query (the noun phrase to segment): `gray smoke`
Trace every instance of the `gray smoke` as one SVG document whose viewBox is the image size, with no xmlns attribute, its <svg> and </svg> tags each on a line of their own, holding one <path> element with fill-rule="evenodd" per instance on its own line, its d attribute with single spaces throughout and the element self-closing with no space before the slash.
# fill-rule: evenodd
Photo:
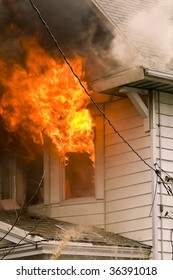
<svg viewBox="0 0 173 280">
<path fill-rule="evenodd" d="M 108 55 L 108 51 L 113 37 L 102 22 L 97 17 L 91 8 L 87 5 L 85 0 L 80 1 L 76 0 L 36 0 L 33 1 L 38 8 L 53 34 L 66 55 L 69 58 L 77 54 L 85 57 L 86 61 L 86 68 L 88 75 L 88 79 L 92 79 L 102 74 L 112 67 L 112 61 Z M 16 61 L 23 64 L 25 60 L 25 52 L 21 46 L 21 38 L 25 36 L 36 36 L 41 46 L 54 56 L 61 58 L 55 46 L 40 20 L 28 1 L 26 0 L 1 0 L 0 3 L 1 14 L 0 21 L 0 31 L 1 41 L 0 52 L 1 56 L 8 58 L 8 61 Z"/>
<path fill-rule="evenodd" d="M 156 0 L 154 4 L 149 2 L 149 6 L 142 10 L 129 20 L 129 24 L 128 22 L 132 41 L 135 37 L 136 46 L 144 52 L 149 59 L 149 63 L 155 68 L 165 70 L 173 58 L 173 0 Z"/>
</svg>

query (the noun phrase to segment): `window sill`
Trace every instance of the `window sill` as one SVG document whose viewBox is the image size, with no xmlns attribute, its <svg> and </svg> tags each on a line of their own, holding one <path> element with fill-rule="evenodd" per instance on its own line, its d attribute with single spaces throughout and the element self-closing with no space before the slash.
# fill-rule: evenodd
<svg viewBox="0 0 173 280">
<path fill-rule="evenodd" d="M 85 204 L 90 203 L 96 203 L 101 201 L 103 200 L 98 200 L 94 197 L 83 197 L 79 198 L 76 198 L 65 200 L 60 203 L 60 206 L 71 205 L 85 203 Z"/>
</svg>

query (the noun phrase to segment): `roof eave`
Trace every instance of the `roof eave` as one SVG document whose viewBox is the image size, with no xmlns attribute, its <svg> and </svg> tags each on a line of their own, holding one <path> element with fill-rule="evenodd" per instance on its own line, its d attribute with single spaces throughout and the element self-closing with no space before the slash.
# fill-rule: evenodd
<svg viewBox="0 0 173 280">
<path fill-rule="evenodd" d="M 151 247 L 141 247 L 119 246 L 111 246 L 97 245 L 89 243 L 68 242 L 61 252 L 61 255 L 77 255 L 80 259 L 80 256 L 92 257 L 96 257 L 122 259 L 148 259 L 151 252 Z M 24 244 L 20 246 L 16 246 L 12 252 L 3 259 L 16 259 L 35 256 L 38 255 L 53 255 L 58 248 L 62 243 L 58 241 L 40 241 L 35 247 L 35 244 Z M 0 257 L 3 257 L 4 252 L 2 248 L 0 251 Z"/>
<path fill-rule="evenodd" d="M 137 67 L 130 69 L 120 72 L 112 74 L 96 80 L 91 83 L 91 85 L 95 92 L 111 94 L 115 94 L 119 93 L 119 89 L 123 86 L 149 90 L 156 90 L 160 91 L 173 93 L 173 74 L 150 69 L 142 67 Z"/>
</svg>

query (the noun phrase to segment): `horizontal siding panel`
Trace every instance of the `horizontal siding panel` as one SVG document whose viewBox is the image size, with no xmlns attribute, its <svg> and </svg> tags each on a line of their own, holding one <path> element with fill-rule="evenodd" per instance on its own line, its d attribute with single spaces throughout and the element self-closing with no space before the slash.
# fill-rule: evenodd
<svg viewBox="0 0 173 280">
<path fill-rule="evenodd" d="M 137 222 L 138 222 L 138 219 L 144 218 L 149 216 L 150 210 L 151 210 L 151 206 L 141 206 L 143 207 L 134 208 L 126 210 L 119 211 L 111 213 L 108 213 L 106 216 L 106 223 L 110 224 L 113 223 L 128 221 L 133 220 Z"/>
<path fill-rule="evenodd" d="M 163 149 L 173 150 L 173 138 L 168 138 L 162 137 L 161 140 L 161 144 Z M 159 147 L 159 137 L 157 137 L 157 147 Z"/>
<path fill-rule="evenodd" d="M 142 240 L 148 240 L 151 244 L 152 234 L 151 228 L 152 226 L 151 217 L 148 217 L 151 209 L 152 200 L 151 191 L 151 171 L 149 168 L 127 144 L 117 134 L 113 132 L 112 128 L 105 122 L 105 171 L 106 217 L 106 229 L 115 232 L 123 234 L 127 234 L 127 237 L 137 231 L 139 235 L 135 234 L 139 239 L 141 234 L 142 236 Z M 150 146 L 150 133 L 144 132 L 143 120 L 136 109 L 129 100 L 126 99 L 106 105 L 106 113 L 121 135 L 133 148 L 138 154 L 150 164 L 151 153 Z M 149 233 L 147 237 L 141 233 L 146 231 L 147 229 Z"/>
<path fill-rule="evenodd" d="M 161 135 L 162 137 L 171 138 L 173 137 L 173 128 L 171 127 L 164 127 L 162 126 L 160 130 L 161 131 Z"/>
<path fill-rule="evenodd" d="M 163 260 L 172 260 L 172 254 L 170 253 L 164 252 L 163 255 Z M 160 260 L 162 259 L 162 255 L 161 252 L 159 252 L 158 257 L 159 261 Z"/>
<path fill-rule="evenodd" d="M 51 212 L 51 217 L 57 217 L 55 218 L 61 217 L 74 216 L 89 215 L 96 214 L 100 214 L 104 212 L 104 203 L 102 202 L 98 203 L 90 203 L 84 204 L 86 203 L 80 204 L 68 205 L 52 206 L 50 210 Z"/>
<path fill-rule="evenodd" d="M 173 104 L 160 104 L 160 113 L 163 115 L 173 116 Z"/>
<path fill-rule="evenodd" d="M 172 253 L 172 249 L 171 242 L 170 240 L 168 241 L 163 241 L 163 252 L 170 253 Z M 159 251 L 161 251 L 161 242 L 159 242 Z"/>
<path fill-rule="evenodd" d="M 64 217 L 55 217 L 53 218 L 57 218 L 57 219 L 65 222 L 69 222 L 71 223 L 83 225 L 83 224 L 88 225 L 93 225 L 101 227 L 104 225 L 104 216 L 102 215 L 98 215 L 99 214 L 95 215 L 86 215 L 80 216 Z"/>
<path fill-rule="evenodd" d="M 166 171 L 167 172 L 173 172 L 173 161 L 170 161 L 162 160 L 162 169 Z"/>
<path fill-rule="evenodd" d="M 167 196 L 168 194 L 167 190 L 163 184 L 160 184 L 161 186 L 162 187 L 158 187 L 158 189 L 157 193 L 160 194 L 162 193 L 162 196 Z M 164 179 L 165 174 L 163 174 L 162 177 Z M 171 184 L 167 185 L 168 187 L 172 187 L 169 185 Z"/>
<path fill-rule="evenodd" d="M 133 106 L 129 107 L 123 109 L 120 109 L 116 107 L 112 111 L 105 113 L 107 117 L 111 122 L 112 123 L 116 123 L 118 121 L 122 120 L 126 120 L 130 118 L 139 116 L 139 113 L 135 110 Z M 107 120 L 105 120 L 105 125 L 108 124 Z M 126 109 L 126 113 L 125 115 L 125 111 Z M 116 128 L 116 125 L 115 126 Z"/>
<path fill-rule="evenodd" d="M 127 186 L 132 186 L 141 184 L 146 182 L 150 182 L 151 178 L 151 172 L 149 169 L 148 171 L 144 171 L 140 173 L 135 174 L 131 174 L 116 178 L 107 179 L 106 182 L 106 190 L 114 189 L 115 188 L 119 188 Z"/>
<path fill-rule="evenodd" d="M 106 168 L 115 166 L 128 163 L 137 161 L 139 159 L 137 155 L 132 151 L 130 152 L 124 153 L 108 157 L 105 158 L 105 166 Z M 150 148 L 145 148 L 147 149 L 141 149 L 138 153 L 143 159 L 147 159 L 150 158 L 151 154 L 151 152 Z"/>
<path fill-rule="evenodd" d="M 105 147 L 105 157 L 110 156 L 127 152 L 131 151 L 131 149 L 126 143 L 122 142 L 122 143 L 111 145 Z M 128 143 L 132 146 L 135 151 L 137 151 L 144 148 L 150 147 L 150 140 L 148 136 L 146 134 L 146 136 L 140 139 L 136 139 L 128 141 Z M 173 143 L 173 140 L 172 141 Z"/>
<path fill-rule="evenodd" d="M 173 219 L 164 217 L 162 220 L 162 225 L 163 229 L 165 229 L 169 230 L 173 229 Z M 161 221 L 159 221 L 159 226 L 161 229 Z"/>
<path fill-rule="evenodd" d="M 126 233 L 123 233 L 122 235 L 127 238 L 129 238 L 142 242 L 144 242 L 144 244 L 151 245 L 152 247 L 152 228 L 148 228 L 150 229 L 144 229 L 130 232 Z"/>
<path fill-rule="evenodd" d="M 136 162 L 130 163 L 118 166 L 117 166 L 110 168 L 106 169 L 105 173 L 106 179 L 108 179 L 110 178 L 123 176 L 129 174 L 141 172 L 145 171 L 149 169 L 144 162 L 140 161 L 138 161 Z"/>
<path fill-rule="evenodd" d="M 129 117 L 125 119 L 121 120 L 117 120 L 117 119 L 113 122 L 112 123 L 114 126 L 118 131 L 122 131 L 127 129 L 136 128 L 134 127 L 139 127 L 143 126 L 143 119 L 139 116 L 134 116 L 136 117 L 132 116 L 134 117 Z M 105 133 L 106 135 L 112 133 L 113 130 L 112 130 L 111 126 L 107 123 L 105 123 Z"/>
<path fill-rule="evenodd" d="M 126 198 L 114 201 L 107 202 L 106 205 L 106 213 L 109 213 L 122 210 L 134 208 L 136 207 L 147 206 L 151 205 L 151 201 L 152 199 L 150 194 L 146 194 L 144 195 L 133 197 Z"/>
<path fill-rule="evenodd" d="M 145 137 L 148 134 L 144 131 L 144 127 L 142 126 L 143 127 L 139 127 L 127 130 L 121 132 L 121 136 L 127 141 L 141 138 Z M 122 140 L 117 134 L 113 133 L 112 134 L 106 135 L 105 138 L 105 144 L 106 146 L 109 145 L 120 143 L 122 142 Z"/>
<path fill-rule="evenodd" d="M 170 237 L 171 232 L 170 229 L 163 229 L 163 240 L 168 241 L 170 241 L 171 235 Z M 159 230 L 159 232 L 158 239 L 161 240 L 161 230 Z"/>
<path fill-rule="evenodd" d="M 105 113 L 107 114 L 111 112 L 115 113 L 117 116 L 117 117 L 121 115 L 122 113 L 125 116 L 127 116 L 127 111 L 124 109 L 128 108 L 128 111 L 132 110 L 133 112 L 137 112 L 137 111 L 132 104 L 128 98 L 125 98 L 121 99 L 117 101 L 115 101 L 108 103 L 105 104 Z"/>
<path fill-rule="evenodd" d="M 164 160 L 172 161 L 173 159 L 173 150 L 163 149 L 161 149 L 161 159 Z M 159 159 L 160 155 L 159 152 L 160 154 L 160 149 L 157 149 L 157 156 Z"/>
<path fill-rule="evenodd" d="M 160 96 L 160 102 L 163 104 L 168 104 L 173 105 L 173 95 L 169 93 L 163 92 L 165 93 L 161 93 Z"/>
<path fill-rule="evenodd" d="M 122 199 L 125 197 L 131 197 L 145 194 L 150 193 L 151 193 L 151 186 L 150 181 L 149 183 L 145 183 L 136 185 L 129 186 L 118 188 L 113 189 L 109 190 L 106 191 L 106 199 L 107 203 L 109 201 L 115 200 Z"/>
<path fill-rule="evenodd" d="M 149 217 L 146 218 L 138 219 L 138 222 L 134 221 L 130 221 L 122 222 L 118 223 L 110 224 L 107 225 L 107 229 L 113 231 L 117 233 L 122 234 L 129 232 L 131 232 L 139 230 L 143 230 L 152 228 L 152 219 Z"/>
<path fill-rule="evenodd" d="M 162 126 L 173 127 L 173 117 L 171 116 L 160 115 L 160 125 Z"/>
</svg>

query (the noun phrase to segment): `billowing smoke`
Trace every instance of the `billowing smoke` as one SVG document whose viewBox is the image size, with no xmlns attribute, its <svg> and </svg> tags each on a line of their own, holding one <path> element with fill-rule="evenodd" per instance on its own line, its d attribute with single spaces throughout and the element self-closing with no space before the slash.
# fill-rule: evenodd
<svg viewBox="0 0 173 280">
<path fill-rule="evenodd" d="M 33 0 L 34 4 L 37 6 L 59 44 L 69 59 L 71 56 L 78 55 L 85 57 L 86 61 L 86 72 L 89 80 L 95 78 L 108 70 L 109 61 L 111 65 L 113 63 L 108 55 L 108 51 L 113 37 L 101 21 L 97 17 L 89 5 L 87 5 L 85 0 L 80 1 L 76 0 L 50 0 Z M 0 52 L 1 56 L 7 57 L 9 62 L 15 60 L 23 64 L 25 60 L 25 52 L 21 46 L 21 40 L 28 36 L 35 36 L 41 46 L 54 56 L 60 58 L 60 56 L 52 40 L 46 31 L 44 26 L 40 21 L 37 15 L 27 0 L 1 0 L 0 3 L 1 14 L 0 23 L 0 31 L 1 41 Z M 97 67 L 93 67 L 93 65 L 97 65 Z"/>
<path fill-rule="evenodd" d="M 139 50 L 143 51 L 142 52 L 148 59 L 149 64 L 153 67 L 161 70 L 165 70 L 173 58 L 173 21 L 172 23 L 173 15 L 173 0 L 158 0 L 153 2 L 154 4 L 150 3 L 147 7 L 142 9 L 141 11 L 131 18 L 129 19 L 128 26 L 130 30 L 130 36 Z"/>
</svg>

